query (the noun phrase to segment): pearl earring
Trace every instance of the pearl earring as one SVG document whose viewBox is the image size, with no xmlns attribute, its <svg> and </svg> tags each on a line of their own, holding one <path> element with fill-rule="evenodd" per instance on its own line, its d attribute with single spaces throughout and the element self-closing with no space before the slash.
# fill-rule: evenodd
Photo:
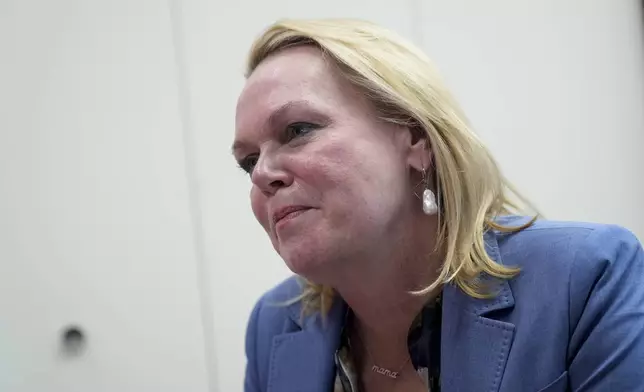
<svg viewBox="0 0 644 392">
<path fill-rule="evenodd" d="M 422 173 L 423 179 L 423 183 L 425 187 L 423 194 L 422 200 L 423 206 L 423 212 L 427 215 L 435 215 L 438 211 L 438 205 L 436 200 L 436 196 L 433 191 L 429 187 L 429 180 L 426 175 L 426 171 L 423 167 Z"/>
<path fill-rule="evenodd" d="M 435 196 L 434 192 L 429 189 L 425 189 L 423 193 L 423 212 L 427 215 L 432 215 L 438 213 L 438 207 Z"/>
</svg>

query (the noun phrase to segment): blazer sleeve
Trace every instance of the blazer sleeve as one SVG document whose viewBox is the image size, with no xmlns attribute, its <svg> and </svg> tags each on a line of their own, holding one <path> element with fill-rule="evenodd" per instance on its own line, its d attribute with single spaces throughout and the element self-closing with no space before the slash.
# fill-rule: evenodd
<svg viewBox="0 0 644 392">
<path fill-rule="evenodd" d="M 259 381 L 257 361 L 257 342 L 258 334 L 259 314 L 262 302 L 260 299 L 255 306 L 250 316 L 246 332 L 245 345 L 246 359 L 247 359 L 244 383 L 244 392 L 262 392 Z"/>
<path fill-rule="evenodd" d="M 644 391 L 644 254 L 642 246 L 635 236 L 626 230 L 615 226 L 607 226 L 593 231 L 578 250 L 571 270 L 569 299 L 571 340 L 568 349 L 568 373 L 571 391 Z"/>
</svg>

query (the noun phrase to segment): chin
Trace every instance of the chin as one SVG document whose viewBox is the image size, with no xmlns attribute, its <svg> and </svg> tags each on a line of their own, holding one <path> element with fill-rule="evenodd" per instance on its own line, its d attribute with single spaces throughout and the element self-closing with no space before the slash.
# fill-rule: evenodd
<svg viewBox="0 0 644 392">
<path fill-rule="evenodd" d="M 304 253 L 296 251 L 294 252 L 283 252 L 280 254 L 288 267 L 292 272 L 316 284 L 326 284 L 329 280 L 329 273 L 333 270 L 332 261 L 325 257 L 320 257 L 321 254 L 314 252 L 310 249 L 307 249 Z"/>
<path fill-rule="evenodd" d="M 346 245 L 342 239 L 334 235 L 329 235 L 329 231 L 318 227 L 314 229 L 310 228 L 306 228 L 298 233 L 292 233 L 288 236 L 284 236 L 273 243 L 278 245 L 275 248 L 287 266 L 293 273 L 305 278 L 308 280 L 317 284 L 329 284 L 340 269 L 338 267 L 338 262 L 343 259 L 338 252 L 338 250 L 345 249 Z"/>
<path fill-rule="evenodd" d="M 302 258 L 290 258 L 283 257 L 284 260 L 287 266 L 293 273 L 303 277 L 311 281 L 318 283 L 319 277 L 321 270 L 324 270 L 323 265 L 320 261 Z"/>
</svg>

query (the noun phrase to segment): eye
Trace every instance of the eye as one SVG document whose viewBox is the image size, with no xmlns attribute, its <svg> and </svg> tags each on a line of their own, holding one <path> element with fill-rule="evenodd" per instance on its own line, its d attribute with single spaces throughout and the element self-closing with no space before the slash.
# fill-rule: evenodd
<svg viewBox="0 0 644 392">
<path fill-rule="evenodd" d="M 246 172 L 246 173 L 251 174 L 254 168 L 258 161 L 259 156 L 257 154 L 253 154 L 241 159 L 238 163 L 239 167 Z"/>
<path fill-rule="evenodd" d="M 291 124 L 286 127 L 286 135 L 288 140 L 290 140 L 307 134 L 314 130 L 319 128 L 319 126 L 315 124 L 304 122 L 296 122 Z"/>
</svg>

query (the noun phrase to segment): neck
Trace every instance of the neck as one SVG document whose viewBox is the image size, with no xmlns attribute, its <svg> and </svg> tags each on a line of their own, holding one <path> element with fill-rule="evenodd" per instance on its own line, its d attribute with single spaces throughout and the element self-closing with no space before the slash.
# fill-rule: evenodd
<svg viewBox="0 0 644 392">
<path fill-rule="evenodd" d="M 421 289 L 433 281 L 429 276 L 426 285 L 411 284 L 402 276 L 396 276 L 392 273 L 384 280 L 377 279 L 369 280 L 363 275 L 363 281 L 350 287 L 338 287 L 336 290 L 351 309 L 355 317 L 357 325 L 365 338 L 370 339 L 386 339 L 390 340 L 395 337 L 405 342 L 412 323 L 423 307 L 431 298 L 436 296 L 436 292 L 423 295 L 412 294 L 411 292 Z"/>
<path fill-rule="evenodd" d="M 435 232 L 435 219 L 425 221 L 423 229 L 412 231 L 416 238 L 398 238 L 394 241 L 385 242 L 398 244 L 397 249 L 378 249 L 360 261 L 354 261 L 350 264 L 353 271 L 344 271 L 342 280 L 333 286 L 354 313 L 353 333 L 359 333 L 359 339 L 373 351 L 375 356 L 377 351 L 390 353 L 397 351 L 407 354 L 407 339 L 410 328 L 414 320 L 426 303 L 437 295 L 439 290 L 419 296 L 411 293 L 425 288 L 437 278 L 439 269 L 442 262 L 441 252 L 434 252 L 434 243 L 428 240 L 431 236 L 426 233 Z"/>
</svg>

